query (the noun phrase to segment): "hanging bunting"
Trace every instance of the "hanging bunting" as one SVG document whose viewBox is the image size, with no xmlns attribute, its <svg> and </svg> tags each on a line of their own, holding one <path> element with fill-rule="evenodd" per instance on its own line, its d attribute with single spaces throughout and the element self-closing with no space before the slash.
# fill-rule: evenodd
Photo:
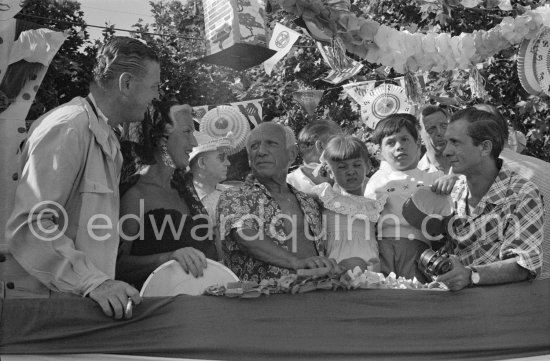
<svg viewBox="0 0 550 361">
<path fill-rule="evenodd" d="M 343 85 L 343 89 L 346 94 L 361 106 L 367 105 L 367 100 L 366 96 L 370 90 L 374 89 L 376 81 L 375 80 L 366 81 L 346 84 L 347 85 Z"/>
<path fill-rule="evenodd" d="M 266 47 L 265 11 L 265 0 L 259 0 L 247 2 L 235 0 L 203 0 L 207 56 L 201 59 L 203 62 L 230 67 L 239 70 L 243 70 L 262 63 L 274 55 L 275 51 Z"/>
<path fill-rule="evenodd" d="M 546 4 L 527 10 L 517 17 L 504 17 L 500 23 L 491 29 L 459 34 L 453 37 L 448 33 L 412 33 L 381 24 L 365 17 L 359 17 L 344 6 L 337 0 L 275 0 L 288 12 L 302 18 L 305 23 L 312 23 L 330 38 L 339 37 L 344 43 L 349 52 L 357 55 L 371 63 L 393 67 L 396 72 L 403 73 L 405 69 L 440 72 L 455 69 L 468 69 L 473 65 L 481 62 L 503 50 L 519 43 L 525 39 L 532 39 L 541 26 L 550 24 L 550 5 Z M 508 1 L 502 1 L 502 6 L 508 9 Z"/>
<path fill-rule="evenodd" d="M 322 78 L 322 80 L 335 85 L 340 83 L 354 76 L 359 73 L 363 66 L 360 62 L 355 61 L 345 55 L 345 50 L 340 46 L 340 42 L 336 41 L 331 46 L 320 42 L 316 43 L 319 50 L 324 60 L 331 69 L 326 77 Z"/>
<path fill-rule="evenodd" d="M 233 107 L 240 111 L 243 114 L 250 124 L 250 127 L 253 128 L 259 124 L 262 120 L 263 113 L 262 112 L 262 105 L 263 99 L 259 98 L 261 99 L 256 99 L 226 104 L 219 104 L 222 105 L 228 105 Z M 195 120 L 199 125 L 201 120 L 205 116 L 208 111 L 215 108 L 220 105 L 205 105 L 203 106 L 198 106 L 192 107 Z"/>
<path fill-rule="evenodd" d="M 270 75 L 274 66 L 282 59 L 286 56 L 291 49 L 294 44 L 300 36 L 299 33 L 279 23 L 275 25 L 271 39 L 270 38 L 269 48 L 278 52 L 263 63 L 266 73 Z"/>
<path fill-rule="evenodd" d="M 308 115 L 313 116 L 315 112 L 316 108 L 320 101 L 324 93 L 324 90 L 316 90 L 307 89 L 303 90 L 294 91 L 293 95 L 294 99 L 305 109 Z"/>
<path fill-rule="evenodd" d="M 428 81 L 428 74 L 426 73 L 421 73 L 416 75 L 417 80 L 419 85 L 423 92 L 426 87 L 426 85 Z M 406 87 L 405 80 L 405 76 L 400 76 L 402 77 L 393 78 L 392 80 L 399 83 L 400 86 L 404 88 Z"/>
<path fill-rule="evenodd" d="M 423 88 L 419 81 L 419 77 L 415 76 L 412 72 L 406 72 L 404 77 L 405 83 L 405 88 L 408 99 L 415 104 L 423 104 L 424 102 L 423 92 Z"/>
<path fill-rule="evenodd" d="M 471 98 L 479 98 L 485 100 L 488 94 L 484 86 L 485 82 L 484 78 L 481 75 L 478 69 L 474 66 L 470 71 L 470 75 L 468 81 L 470 86 L 471 94 Z"/>
</svg>

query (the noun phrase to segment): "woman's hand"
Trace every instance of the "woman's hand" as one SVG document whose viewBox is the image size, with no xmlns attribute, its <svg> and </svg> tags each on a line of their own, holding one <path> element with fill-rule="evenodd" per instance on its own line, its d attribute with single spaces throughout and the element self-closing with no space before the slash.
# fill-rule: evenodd
<svg viewBox="0 0 550 361">
<path fill-rule="evenodd" d="M 171 259 L 175 260 L 179 262 L 185 272 L 188 273 L 190 272 L 194 277 L 203 277 L 203 269 L 207 268 L 207 263 L 205 255 L 200 251 L 194 248 L 190 247 L 184 247 L 186 248 L 181 248 L 175 251 L 171 254 Z"/>
</svg>

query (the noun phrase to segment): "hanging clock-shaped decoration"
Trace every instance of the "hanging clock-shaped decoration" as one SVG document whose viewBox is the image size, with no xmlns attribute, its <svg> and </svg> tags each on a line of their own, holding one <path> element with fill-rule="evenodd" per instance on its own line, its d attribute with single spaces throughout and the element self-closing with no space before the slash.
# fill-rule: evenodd
<svg viewBox="0 0 550 361">
<path fill-rule="evenodd" d="M 412 113 L 414 108 L 410 102 L 408 102 L 405 90 L 404 88 L 391 84 L 383 84 L 368 92 L 366 98 L 366 104 L 361 107 L 361 113 L 363 122 L 370 128 L 374 129 L 377 123 L 382 119 L 389 115 L 396 113 Z"/>
<path fill-rule="evenodd" d="M 545 28 L 538 40 L 535 58 L 536 61 L 535 66 L 536 76 L 541 89 L 545 94 L 550 96 L 550 28 Z"/>
<path fill-rule="evenodd" d="M 537 52 L 540 36 L 544 30 L 542 29 L 531 39 L 525 39 L 521 44 L 518 55 L 517 66 L 518 77 L 524 89 L 530 94 L 539 96 L 542 91 L 538 81 L 537 75 L 535 70 L 537 57 Z"/>
</svg>

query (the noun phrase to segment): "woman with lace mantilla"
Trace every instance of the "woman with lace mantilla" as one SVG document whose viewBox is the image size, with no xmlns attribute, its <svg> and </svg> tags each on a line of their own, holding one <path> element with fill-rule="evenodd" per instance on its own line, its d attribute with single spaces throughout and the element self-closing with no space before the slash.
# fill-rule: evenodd
<svg viewBox="0 0 550 361">
<path fill-rule="evenodd" d="M 191 112 L 191 107 L 174 103 L 164 103 L 156 102 L 143 123 L 141 136 L 143 140 L 139 150 L 140 170 L 121 186 L 121 243 L 117 265 L 117 277 L 140 287 L 146 277 L 160 265 L 170 260 L 177 260 L 185 271 L 197 277 L 201 276 L 206 265 L 206 258 L 217 259 L 216 250 L 208 224 L 208 217 L 197 210 L 204 208 L 191 203 L 195 198 L 186 193 L 187 188 L 182 186 L 185 172 L 189 162 L 189 155 L 197 144 L 194 134 L 194 123 Z"/>
<path fill-rule="evenodd" d="M 358 266 L 363 270 L 367 269 L 374 272 L 380 272 L 380 265 L 377 241 L 375 237 L 375 226 L 380 213 L 384 209 L 385 199 L 374 200 L 362 196 L 367 182 L 366 174 L 370 171 L 369 154 L 365 144 L 355 137 L 350 135 L 336 135 L 329 140 L 321 157 L 322 169 L 334 182 L 333 187 L 328 183 L 323 183 L 312 188 L 324 207 L 323 216 L 326 229 L 326 243 L 327 257 L 335 259 L 344 269 L 352 269 Z"/>
</svg>

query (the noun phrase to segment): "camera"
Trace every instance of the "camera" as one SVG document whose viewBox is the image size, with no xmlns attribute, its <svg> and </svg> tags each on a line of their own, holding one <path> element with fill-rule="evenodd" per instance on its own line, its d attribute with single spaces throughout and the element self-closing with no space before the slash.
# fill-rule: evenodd
<svg viewBox="0 0 550 361">
<path fill-rule="evenodd" d="M 434 276 L 438 276 L 445 273 L 449 272 L 452 268 L 452 262 L 448 254 L 444 248 L 434 251 L 430 249 L 426 249 L 420 256 L 418 261 L 420 269 L 429 277 Z"/>
</svg>

